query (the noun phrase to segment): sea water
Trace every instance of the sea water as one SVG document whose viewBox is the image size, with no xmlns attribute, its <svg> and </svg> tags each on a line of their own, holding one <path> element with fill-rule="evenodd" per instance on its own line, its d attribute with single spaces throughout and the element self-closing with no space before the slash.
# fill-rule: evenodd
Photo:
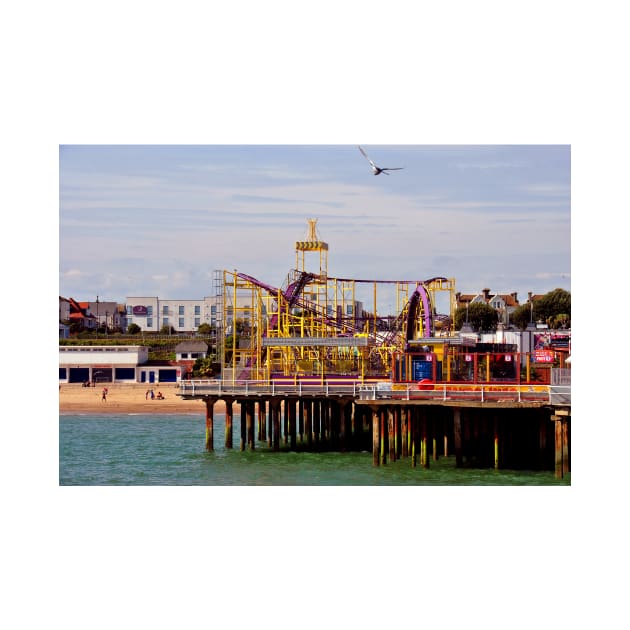
<svg viewBox="0 0 630 630">
<path fill-rule="evenodd" d="M 240 423 L 236 413 L 233 421 L 234 449 L 226 449 L 224 443 L 224 414 L 216 413 L 214 423 L 214 452 L 205 452 L 205 418 L 195 415 L 61 415 L 59 425 L 59 484 L 89 486 L 195 486 L 200 485 L 223 486 L 305 486 L 512 485 L 570 485 L 570 475 L 556 480 L 553 471 L 518 471 L 468 468 L 456 468 L 454 457 L 442 457 L 430 463 L 430 468 L 412 467 L 410 457 L 378 467 L 372 466 L 372 452 L 295 452 L 282 445 L 280 452 L 275 452 L 264 442 L 257 442 L 255 450 L 239 451 Z"/>
</svg>

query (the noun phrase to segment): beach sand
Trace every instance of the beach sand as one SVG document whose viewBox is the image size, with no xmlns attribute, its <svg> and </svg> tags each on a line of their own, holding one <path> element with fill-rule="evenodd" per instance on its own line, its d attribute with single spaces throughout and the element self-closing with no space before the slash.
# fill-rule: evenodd
<svg viewBox="0 0 630 630">
<path fill-rule="evenodd" d="M 95 387 L 84 387 L 80 384 L 60 384 L 59 395 L 59 408 L 60 414 L 68 415 L 77 414 L 125 414 L 129 413 L 152 414 L 198 414 L 205 418 L 206 407 L 204 402 L 200 400 L 184 400 L 177 395 L 179 389 L 176 384 L 121 384 L 113 383 L 99 384 Z M 144 398 L 148 389 L 153 389 L 154 393 L 162 392 L 164 400 Z M 215 413 L 224 412 L 225 406 L 223 401 L 218 401 L 213 408 Z M 107 401 L 102 400 L 103 387 L 108 387 Z"/>
</svg>

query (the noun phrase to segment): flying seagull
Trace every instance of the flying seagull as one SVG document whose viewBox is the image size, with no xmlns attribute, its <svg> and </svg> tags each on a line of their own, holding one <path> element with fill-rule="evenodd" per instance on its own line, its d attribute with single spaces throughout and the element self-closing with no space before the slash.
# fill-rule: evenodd
<svg viewBox="0 0 630 630">
<path fill-rule="evenodd" d="M 401 170 L 405 167 L 394 167 L 390 168 L 384 167 L 378 167 L 368 156 L 361 146 L 357 146 L 361 152 L 371 165 L 374 176 L 378 175 L 382 173 L 389 175 L 386 171 L 391 170 Z"/>
</svg>

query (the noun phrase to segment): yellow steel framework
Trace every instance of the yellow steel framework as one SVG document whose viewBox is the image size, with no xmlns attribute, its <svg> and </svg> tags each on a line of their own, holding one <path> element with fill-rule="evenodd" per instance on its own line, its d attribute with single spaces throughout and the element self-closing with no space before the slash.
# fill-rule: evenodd
<svg viewBox="0 0 630 630">
<path fill-rule="evenodd" d="M 372 280 L 375 308 L 371 311 L 363 310 L 355 295 L 356 283 L 365 281 L 333 278 L 292 269 L 281 288 L 272 287 L 240 272 L 224 271 L 224 287 L 223 329 L 228 334 L 223 349 L 224 378 L 239 380 L 268 380 L 273 375 L 293 376 L 308 375 L 314 376 L 349 375 L 360 377 L 388 374 L 391 369 L 393 353 L 402 351 L 409 339 L 429 338 L 437 332 L 427 328 L 426 304 L 420 299 L 414 315 L 410 318 L 411 298 L 419 283 L 410 281 L 395 281 L 398 315 L 385 317 L 378 314 L 378 288 L 381 282 Z M 454 280 L 441 280 L 422 283 L 431 313 L 431 322 L 437 321 L 433 312 L 436 292 L 442 290 L 454 292 Z M 440 336 L 449 335 L 448 330 L 441 329 Z M 448 313 L 452 321 L 454 312 Z"/>
<path fill-rule="evenodd" d="M 328 244 L 317 235 L 317 219 L 308 219 L 309 228 L 305 240 L 295 242 L 296 268 L 290 272 L 281 288 L 271 286 L 235 270 L 223 272 L 222 309 L 223 330 L 227 335 L 221 347 L 224 379 L 241 380 L 268 380 L 274 375 L 292 376 L 307 375 L 313 376 L 350 375 L 360 377 L 390 374 L 393 353 L 404 349 L 408 340 L 448 334 L 449 330 L 441 326 L 435 312 L 435 295 L 443 290 L 449 292 L 449 314 L 443 318 L 453 321 L 455 309 L 455 284 L 453 279 L 436 278 L 426 281 L 387 281 L 332 278 L 328 276 Z M 395 285 L 397 316 L 378 307 L 378 286 Z M 365 309 L 357 299 L 356 288 L 357 283 L 371 284 L 373 304 Z"/>
</svg>

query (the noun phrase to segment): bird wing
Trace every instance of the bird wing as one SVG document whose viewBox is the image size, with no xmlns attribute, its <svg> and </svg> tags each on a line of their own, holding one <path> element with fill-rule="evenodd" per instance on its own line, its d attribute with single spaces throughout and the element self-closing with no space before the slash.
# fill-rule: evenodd
<svg viewBox="0 0 630 630">
<path fill-rule="evenodd" d="M 402 170 L 405 168 L 403 167 L 392 167 L 390 168 L 384 167 L 380 169 L 384 171 L 387 170 Z"/>
<path fill-rule="evenodd" d="M 378 168 L 375 164 L 368 156 L 361 146 L 358 146 L 358 147 L 360 151 L 368 161 L 373 168 L 376 169 Z"/>
</svg>

